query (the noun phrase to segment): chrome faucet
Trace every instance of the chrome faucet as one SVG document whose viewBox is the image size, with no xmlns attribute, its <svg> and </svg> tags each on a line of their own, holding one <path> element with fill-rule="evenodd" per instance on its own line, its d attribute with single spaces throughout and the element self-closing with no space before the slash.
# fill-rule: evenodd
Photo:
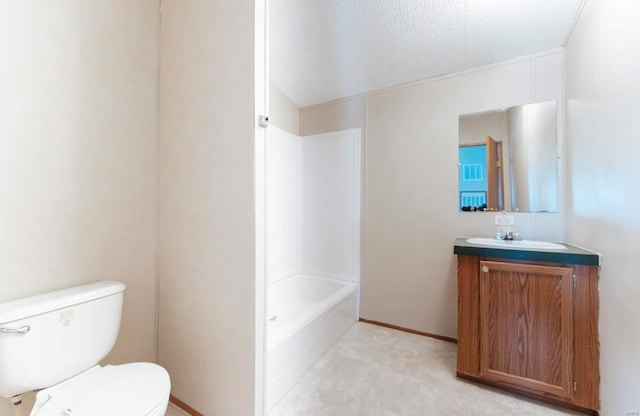
<svg viewBox="0 0 640 416">
<path fill-rule="evenodd" d="M 514 240 L 514 236 L 512 231 L 507 231 L 504 236 L 504 240 L 510 241 Z"/>
</svg>

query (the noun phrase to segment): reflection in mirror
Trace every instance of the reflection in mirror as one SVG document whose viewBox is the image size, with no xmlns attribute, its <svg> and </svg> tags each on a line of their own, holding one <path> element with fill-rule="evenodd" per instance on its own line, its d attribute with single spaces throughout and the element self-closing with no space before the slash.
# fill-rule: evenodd
<svg viewBox="0 0 640 416">
<path fill-rule="evenodd" d="M 555 101 L 549 101 L 459 116 L 459 210 L 466 211 L 486 210 L 491 211 L 551 212 L 557 212 L 557 114 Z"/>
</svg>

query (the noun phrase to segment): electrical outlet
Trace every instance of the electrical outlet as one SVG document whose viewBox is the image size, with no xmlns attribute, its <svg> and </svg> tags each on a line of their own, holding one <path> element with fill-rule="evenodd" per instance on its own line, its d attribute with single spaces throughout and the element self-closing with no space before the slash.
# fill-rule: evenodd
<svg viewBox="0 0 640 416">
<path fill-rule="evenodd" d="M 511 226 L 514 225 L 514 216 L 512 215 L 495 215 L 495 225 L 507 226 Z"/>
</svg>

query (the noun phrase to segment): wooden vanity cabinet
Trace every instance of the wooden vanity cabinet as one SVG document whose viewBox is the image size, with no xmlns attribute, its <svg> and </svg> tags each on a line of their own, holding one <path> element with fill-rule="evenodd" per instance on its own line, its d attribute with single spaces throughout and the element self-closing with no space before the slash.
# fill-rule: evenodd
<svg viewBox="0 0 640 416">
<path fill-rule="evenodd" d="M 598 267 L 594 266 L 515 261 L 463 255 L 458 255 L 458 355 L 457 372 L 459 376 L 505 388 L 592 413 L 599 409 L 598 279 Z"/>
</svg>

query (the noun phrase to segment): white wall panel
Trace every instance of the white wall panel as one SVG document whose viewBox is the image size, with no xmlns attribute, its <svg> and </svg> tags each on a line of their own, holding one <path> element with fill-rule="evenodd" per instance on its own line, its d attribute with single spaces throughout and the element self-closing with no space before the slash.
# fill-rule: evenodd
<svg viewBox="0 0 640 416">
<path fill-rule="evenodd" d="M 299 249 L 298 268 L 299 272 L 340 278 L 359 282 L 360 198 L 360 129 L 303 137 L 301 141 L 300 152 L 299 223 L 298 229 Z"/>
<path fill-rule="evenodd" d="M 266 187 L 267 226 L 266 230 L 267 240 L 267 264 L 268 282 L 272 283 L 286 277 L 296 274 L 297 268 L 297 222 L 298 180 L 299 176 L 298 167 L 298 151 L 301 138 L 271 125 L 267 130 L 267 139 L 266 152 L 267 156 Z"/>
</svg>

